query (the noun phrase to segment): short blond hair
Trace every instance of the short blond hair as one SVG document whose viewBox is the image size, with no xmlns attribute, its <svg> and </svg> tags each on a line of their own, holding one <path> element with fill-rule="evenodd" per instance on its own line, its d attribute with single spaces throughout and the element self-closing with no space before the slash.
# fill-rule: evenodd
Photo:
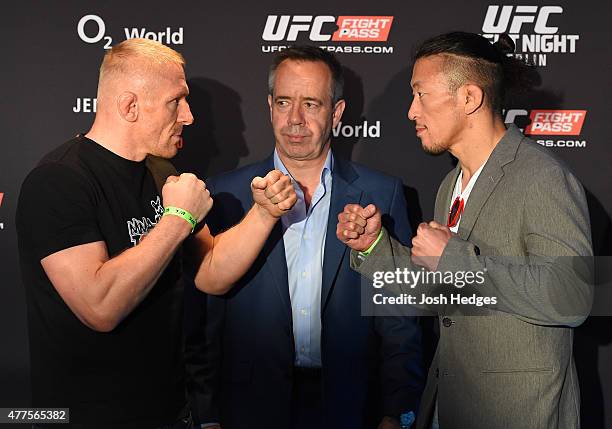
<svg viewBox="0 0 612 429">
<path fill-rule="evenodd" d="M 133 38 L 124 41 L 112 47 L 105 55 L 100 67 L 99 84 L 100 87 L 106 78 L 133 73 L 137 68 L 143 71 L 152 71 L 161 66 L 168 64 L 176 64 L 185 67 L 185 61 L 182 55 L 171 48 L 153 40 L 141 38 Z"/>
</svg>

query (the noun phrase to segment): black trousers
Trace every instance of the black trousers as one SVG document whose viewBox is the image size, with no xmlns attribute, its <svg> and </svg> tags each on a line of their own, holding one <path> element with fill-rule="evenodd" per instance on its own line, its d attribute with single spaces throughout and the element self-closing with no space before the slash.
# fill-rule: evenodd
<svg viewBox="0 0 612 429">
<path fill-rule="evenodd" d="M 321 428 L 323 421 L 322 390 L 321 368 L 305 368 L 295 367 L 294 371 L 292 401 L 292 429 L 306 429 Z"/>
</svg>

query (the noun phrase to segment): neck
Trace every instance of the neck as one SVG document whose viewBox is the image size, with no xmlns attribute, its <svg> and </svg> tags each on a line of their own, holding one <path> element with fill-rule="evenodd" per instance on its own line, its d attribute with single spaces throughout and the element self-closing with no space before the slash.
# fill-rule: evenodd
<svg viewBox="0 0 612 429">
<path fill-rule="evenodd" d="M 302 186 L 302 183 L 306 184 L 319 183 L 321 175 L 329 150 L 329 146 L 320 156 L 314 159 L 308 159 L 304 160 L 294 159 L 287 157 L 279 151 L 277 151 L 279 157 L 294 179 Z"/>
<path fill-rule="evenodd" d="M 487 160 L 505 133 L 506 129 L 504 124 L 500 117 L 496 116 L 489 121 L 483 121 L 469 125 L 460 137 L 459 141 L 453 144 L 449 150 L 459 161 L 463 174 L 463 179 L 468 181 L 472 176 Z"/>
<path fill-rule="evenodd" d="M 330 148 L 328 146 L 319 157 L 314 159 L 298 160 L 287 157 L 279 151 L 277 151 L 279 157 L 293 178 L 297 182 L 304 193 L 304 196 L 307 207 L 309 206 L 314 192 L 319 184 L 321 179 L 321 174 Z"/>
<path fill-rule="evenodd" d="M 145 159 L 147 155 L 146 151 L 139 150 L 126 132 L 118 126 L 112 126 L 104 125 L 97 117 L 89 132 L 84 136 L 99 144 L 108 150 L 123 158 L 133 161 L 139 162 Z"/>
</svg>

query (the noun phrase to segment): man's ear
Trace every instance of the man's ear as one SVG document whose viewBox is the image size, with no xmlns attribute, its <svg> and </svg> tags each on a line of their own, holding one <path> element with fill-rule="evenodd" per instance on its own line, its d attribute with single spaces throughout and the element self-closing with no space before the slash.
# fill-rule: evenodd
<svg viewBox="0 0 612 429">
<path fill-rule="evenodd" d="M 345 100 L 341 99 L 335 104 L 333 114 L 333 123 L 332 128 L 335 128 L 339 123 L 343 114 L 345 107 Z"/>
<path fill-rule="evenodd" d="M 125 120 L 129 122 L 134 122 L 137 120 L 139 111 L 138 110 L 137 96 L 132 92 L 128 92 L 126 91 L 120 95 L 117 99 L 117 109 L 120 116 Z"/>
<path fill-rule="evenodd" d="M 268 95 L 268 99 L 267 97 L 270 113 L 270 118 L 272 121 L 272 101 L 273 103 L 272 95 Z"/>
<path fill-rule="evenodd" d="M 462 101 L 464 104 L 464 110 L 466 115 L 470 115 L 475 112 L 483 105 L 484 101 L 484 93 L 482 89 L 478 86 L 473 84 L 468 83 L 463 86 L 461 91 L 462 95 Z"/>
</svg>

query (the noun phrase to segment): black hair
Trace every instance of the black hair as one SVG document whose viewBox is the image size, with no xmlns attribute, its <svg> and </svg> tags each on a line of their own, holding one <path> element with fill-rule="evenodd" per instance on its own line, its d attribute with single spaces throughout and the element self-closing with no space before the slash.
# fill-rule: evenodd
<svg viewBox="0 0 612 429">
<path fill-rule="evenodd" d="M 422 43 L 414 55 L 414 61 L 423 58 L 441 54 L 444 58 L 444 71 L 448 77 L 450 88 L 452 92 L 467 81 L 471 81 L 483 90 L 485 101 L 494 112 L 501 112 L 507 92 L 511 89 L 529 89 L 537 83 L 539 77 L 534 67 L 509 55 L 515 51 L 514 41 L 506 34 L 500 35 L 498 41 L 492 44 L 489 40 L 477 34 L 464 32 L 451 32 L 434 37 Z"/>
<path fill-rule="evenodd" d="M 321 48 L 309 45 L 295 45 L 281 51 L 274 59 L 269 71 L 268 78 L 268 91 L 269 95 L 273 95 L 276 70 L 281 63 L 287 60 L 299 61 L 322 62 L 329 68 L 332 78 L 332 88 L 330 88 L 330 93 L 333 105 L 343 98 L 343 91 L 344 83 L 343 70 L 340 63 L 332 53 Z"/>
</svg>

